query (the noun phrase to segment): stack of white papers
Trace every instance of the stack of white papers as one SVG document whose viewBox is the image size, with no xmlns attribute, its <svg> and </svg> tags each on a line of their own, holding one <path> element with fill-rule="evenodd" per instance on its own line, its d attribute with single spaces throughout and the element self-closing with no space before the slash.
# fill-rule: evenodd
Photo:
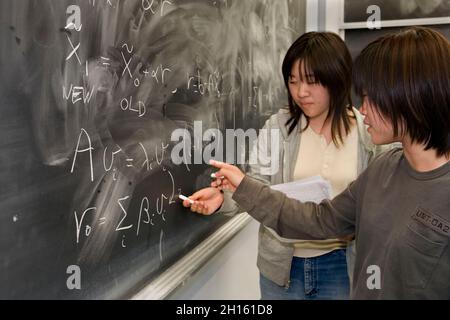
<svg viewBox="0 0 450 320">
<path fill-rule="evenodd" d="M 282 184 L 275 185 L 271 186 L 272 189 L 280 191 L 286 194 L 287 197 L 299 200 L 302 202 L 306 202 L 311 201 L 311 202 L 320 203 L 323 199 L 331 199 L 332 189 L 331 185 L 329 181 L 324 179 L 320 176 L 315 176 L 310 178 L 304 179 Z M 273 229 L 266 227 L 277 239 L 285 243 L 295 243 L 300 240 L 294 239 L 290 239 L 284 238 L 278 235 Z"/>
<path fill-rule="evenodd" d="M 303 202 L 312 201 L 310 202 L 320 203 L 322 200 L 331 198 L 332 190 L 331 184 L 320 176 L 315 176 L 310 178 L 304 179 L 282 184 L 275 185 L 271 186 L 272 189 L 280 191 L 286 194 L 287 197 L 299 200 Z"/>
</svg>

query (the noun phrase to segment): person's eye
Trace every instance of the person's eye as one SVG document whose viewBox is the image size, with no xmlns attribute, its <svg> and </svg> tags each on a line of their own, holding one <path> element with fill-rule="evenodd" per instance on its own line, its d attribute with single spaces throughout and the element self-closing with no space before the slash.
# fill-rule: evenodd
<svg viewBox="0 0 450 320">
<path fill-rule="evenodd" d="M 308 77 L 307 79 L 307 83 L 310 84 L 317 84 L 317 82 L 315 78 L 313 77 Z"/>
</svg>

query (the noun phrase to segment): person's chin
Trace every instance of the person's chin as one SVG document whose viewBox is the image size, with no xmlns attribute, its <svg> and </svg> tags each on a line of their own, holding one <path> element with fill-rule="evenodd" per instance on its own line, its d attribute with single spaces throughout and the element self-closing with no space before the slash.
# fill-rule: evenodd
<svg viewBox="0 0 450 320">
<path fill-rule="evenodd" d="M 376 145 L 381 145 L 388 144 L 394 142 L 390 139 L 385 138 L 387 137 L 383 137 L 381 136 L 376 134 L 373 130 L 368 130 L 369 133 L 371 137 L 372 143 Z M 371 129 L 370 127 L 369 129 Z"/>
<path fill-rule="evenodd" d="M 305 115 L 310 118 L 313 118 L 317 116 L 317 114 L 310 109 L 311 105 L 305 107 L 303 107 L 302 110 Z"/>
<path fill-rule="evenodd" d="M 373 129 L 373 128 L 369 126 L 367 129 L 367 131 L 371 137 L 372 142 L 375 144 L 382 144 L 380 143 L 381 139 L 380 138 Z"/>
</svg>

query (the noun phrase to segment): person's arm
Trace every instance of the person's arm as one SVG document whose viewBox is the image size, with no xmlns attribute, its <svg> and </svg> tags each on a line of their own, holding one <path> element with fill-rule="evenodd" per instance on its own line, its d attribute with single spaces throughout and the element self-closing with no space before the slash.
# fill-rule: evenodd
<svg viewBox="0 0 450 320">
<path fill-rule="evenodd" d="M 268 132 L 266 133 L 260 133 L 258 136 L 257 142 L 251 150 L 249 159 L 257 160 L 255 161 L 249 161 L 247 168 L 247 175 L 267 185 L 271 185 L 271 178 L 270 174 L 276 174 L 273 172 L 273 161 L 277 161 L 277 167 L 279 167 L 281 159 L 275 159 L 271 149 L 272 131 L 273 126 L 272 122 L 277 121 L 275 116 L 268 119 L 260 132 Z M 232 215 L 243 212 L 245 211 L 233 200 L 233 193 L 228 190 L 223 190 L 224 201 L 221 207 L 216 212 L 227 215 Z M 268 159 L 268 155 L 272 155 L 272 159 Z M 279 136 L 274 138 L 277 138 L 275 139 L 279 140 Z M 277 158 L 279 155 L 277 152 Z"/>
<path fill-rule="evenodd" d="M 355 181 L 343 192 L 332 200 L 325 200 L 321 203 L 317 204 L 310 202 L 303 203 L 297 200 L 288 198 L 284 193 L 276 191 L 265 185 L 247 176 L 246 176 L 238 186 L 233 196 L 234 200 L 255 219 L 276 232 L 281 236 L 285 238 L 310 239 L 311 240 L 341 237 L 355 232 L 355 224 L 357 209 L 357 190 L 362 182 L 363 176 L 361 176 Z"/>
<path fill-rule="evenodd" d="M 278 135 L 273 138 L 271 135 L 277 120 L 276 115 L 268 119 L 260 132 L 267 132 L 267 134 L 261 133 L 258 135 L 257 142 L 253 145 L 249 159 L 254 159 L 247 164 L 247 175 L 265 184 L 271 184 L 271 178 L 270 174 L 274 174 L 273 163 L 275 160 L 278 168 L 280 159 L 269 159 L 267 155 L 272 155 L 272 139 L 276 139 L 276 143 L 280 144 L 279 140 L 280 136 Z M 188 201 L 184 201 L 183 206 L 192 208 L 190 210 L 204 215 L 219 214 L 232 216 L 245 211 L 232 199 L 233 194 L 229 191 L 224 189 L 220 195 L 216 190 L 215 192 L 209 188 L 203 188 L 192 195 L 188 197 L 196 202 L 192 204 Z M 279 152 L 275 155 L 279 158 Z"/>
</svg>

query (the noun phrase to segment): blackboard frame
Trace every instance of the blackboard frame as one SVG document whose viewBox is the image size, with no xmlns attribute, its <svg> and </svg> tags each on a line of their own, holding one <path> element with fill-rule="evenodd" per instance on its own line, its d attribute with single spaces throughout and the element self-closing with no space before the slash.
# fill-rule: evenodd
<svg viewBox="0 0 450 320">
<path fill-rule="evenodd" d="M 130 296 L 130 300 L 160 300 L 170 298 L 177 290 L 181 288 L 187 279 L 194 276 L 199 270 L 246 226 L 252 219 L 247 213 L 243 213 L 234 217 L 196 247 L 190 252 L 169 268 L 155 279 Z"/>
</svg>

